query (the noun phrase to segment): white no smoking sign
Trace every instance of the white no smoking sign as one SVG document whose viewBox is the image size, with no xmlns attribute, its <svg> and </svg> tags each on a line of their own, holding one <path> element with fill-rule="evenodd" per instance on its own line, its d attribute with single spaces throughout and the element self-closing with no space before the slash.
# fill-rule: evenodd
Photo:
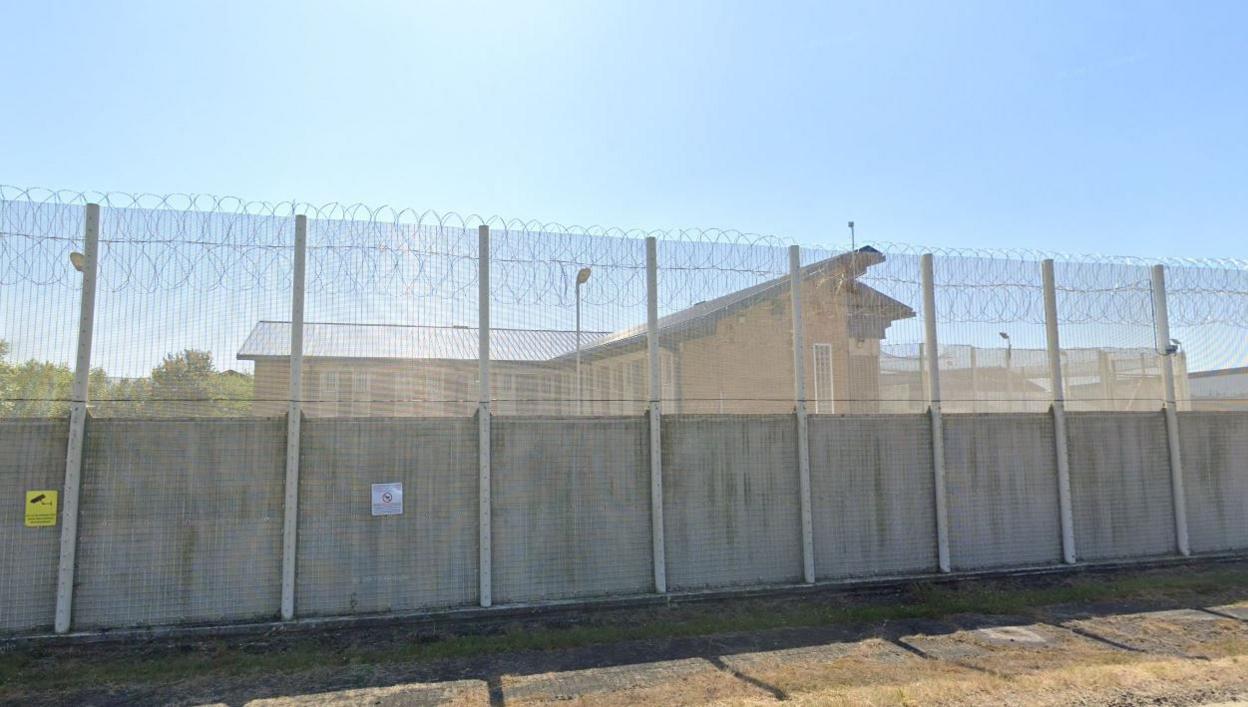
<svg viewBox="0 0 1248 707">
<path fill-rule="evenodd" d="M 399 515 L 403 513 L 403 484 L 399 483 L 384 483 L 371 485 L 371 516 Z"/>
</svg>

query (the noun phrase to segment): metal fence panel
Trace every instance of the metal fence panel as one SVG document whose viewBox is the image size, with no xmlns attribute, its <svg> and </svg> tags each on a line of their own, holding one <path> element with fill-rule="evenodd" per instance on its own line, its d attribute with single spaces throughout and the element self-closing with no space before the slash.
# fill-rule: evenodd
<svg viewBox="0 0 1248 707">
<path fill-rule="evenodd" d="M 50 193 L 0 186 L 0 418 L 61 417 L 68 415 L 77 337 L 82 278 L 71 261 L 71 253 L 84 250 L 84 207 L 82 203 L 64 203 Z M 95 375 L 90 382 L 91 395 L 99 397 L 107 386 L 102 375 Z"/>
<path fill-rule="evenodd" d="M 1180 412 L 1179 421 L 1191 547 L 1194 552 L 1214 552 L 1248 549 L 1248 414 L 1240 412 Z"/>
<path fill-rule="evenodd" d="M 5 499 L 0 505 L 0 631 L 19 631 L 51 628 L 53 620 L 60 524 L 60 502 L 56 527 L 25 527 L 26 492 L 48 490 L 60 492 L 64 474 L 68 423 L 64 420 L 0 420 L 0 498 Z"/>
<path fill-rule="evenodd" d="M 652 588 L 648 458 L 648 427 L 644 418 L 497 418 L 492 425 L 493 571 L 494 599 L 499 602 L 520 602 L 646 592 Z"/>
<path fill-rule="evenodd" d="M 930 571 L 938 565 L 933 474 L 942 474 L 940 567 L 970 569 L 1054 562 L 1060 556 L 1053 421 L 1041 413 L 1062 396 L 1071 411 L 1069 449 L 1078 558 L 1097 561 L 1174 553 L 1185 480 L 1192 545 L 1201 552 L 1248 548 L 1243 417 L 1182 415 L 1184 466 L 1169 447 L 1161 409 L 1171 368 L 1178 411 L 1242 410 L 1248 397 L 1248 370 L 1239 340 L 1248 320 L 1248 268 L 1236 260 L 1174 260 L 1163 267 L 1135 258 L 1053 256 L 1053 289 L 1043 288 L 1039 252 L 928 250 L 878 242 L 801 250 L 794 270 L 783 238 L 718 230 L 630 231 L 355 205 L 248 202 L 232 198 L 47 192 L 0 186 L 0 442 L 0 483 L 15 496 L 31 486 L 62 487 L 65 423 L 27 420 L 67 416 L 82 281 L 84 235 L 99 204 L 99 274 L 93 350 L 81 352 L 91 418 L 83 487 L 75 627 L 232 620 L 273 614 L 279 584 L 282 613 L 332 614 L 413 610 L 499 601 L 519 602 L 650 591 L 668 569 L 672 588 L 746 586 L 808 579 L 810 558 L 823 579 Z M 57 548 L 55 532 L 22 528 L 15 504 L 0 514 L 0 629 L 44 627 Z M 404 482 L 407 508 L 401 516 L 371 516 L 371 484 Z M 655 403 L 663 409 L 661 450 L 652 449 L 644 414 Z M 300 443 L 297 416 L 286 432 L 278 416 L 301 408 L 310 425 Z M 667 466 L 662 486 L 650 486 L 648 450 Z M 926 411 L 934 398 L 948 418 L 938 439 Z M 55 630 L 65 630 L 71 594 L 62 583 Z M 798 432 L 802 405 L 811 413 L 808 446 Z M 646 239 L 657 238 L 653 295 Z M 295 292 L 300 254 L 306 256 L 306 286 Z M 296 360 L 302 387 L 289 388 Z"/>
<path fill-rule="evenodd" d="M 778 239 L 747 239 L 727 234 L 681 232 L 679 239 L 658 241 L 658 330 L 661 362 L 664 412 L 684 414 L 745 414 L 782 413 L 794 410 L 794 364 L 788 250 Z"/>
<path fill-rule="evenodd" d="M 477 424 L 472 418 L 312 419 L 305 421 L 303 436 L 296 612 L 301 615 L 374 613 L 472 604 L 477 593 Z M 403 509 L 400 515 L 372 516 L 371 484 L 403 483 Z"/>
<path fill-rule="evenodd" d="M 1077 549 L 1080 560 L 1106 560 L 1171 554 L 1176 551 L 1173 498 L 1171 488 L 1164 416 L 1160 413 L 1071 413 L 1068 419 L 1070 446 L 1072 494 Z"/>
<path fill-rule="evenodd" d="M 898 415 L 880 416 L 813 416 L 809 417 L 812 491 L 816 569 L 819 579 L 904 574 L 934 570 L 937 562 L 930 419 L 927 415 Z"/>
<path fill-rule="evenodd" d="M 802 570 L 800 513 L 796 457 L 796 424 L 793 415 L 728 416 L 664 415 L 662 440 L 668 581 L 673 589 L 790 582 L 799 581 Z"/>
<path fill-rule="evenodd" d="M 162 420 L 99 419 L 89 422 L 84 455 L 74 627 L 86 628 L 226 621 L 276 617 L 279 604 L 285 426 L 281 419 L 234 419 Z"/>
<path fill-rule="evenodd" d="M 947 415 L 944 420 L 947 489 L 949 508 L 951 558 L 954 569 L 978 569 L 1058 563 L 1062 557 L 1053 420 L 1049 414 L 1016 413 L 1004 414 Z"/>
</svg>

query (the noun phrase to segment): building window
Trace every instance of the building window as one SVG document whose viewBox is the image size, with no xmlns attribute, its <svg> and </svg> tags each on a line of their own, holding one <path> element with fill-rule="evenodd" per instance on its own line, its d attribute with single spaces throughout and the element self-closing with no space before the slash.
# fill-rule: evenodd
<svg viewBox="0 0 1248 707">
<path fill-rule="evenodd" d="M 813 345 L 814 377 L 814 400 L 816 413 L 830 413 L 834 411 L 833 400 L 832 371 L 832 346 L 827 343 L 817 343 Z"/>
<path fill-rule="evenodd" d="M 621 415 L 624 409 L 624 390 L 625 384 L 624 380 L 625 372 L 624 365 L 616 363 L 613 367 L 613 378 L 611 392 L 611 410 L 612 414 Z"/>
<path fill-rule="evenodd" d="M 674 354 L 660 355 L 661 369 L 661 386 L 662 400 L 666 403 L 674 400 L 678 398 L 679 393 L 676 389 L 675 382 L 675 369 L 676 363 Z"/>
<path fill-rule="evenodd" d="M 424 413 L 430 415 L 444 415 L 446 395 L 443 384 L 442 371 L 430 368 L 425 371 L 422 395 L 416 400 L 424 400 L 424 405 L 420 407 Z"/>
<path fill-rule="evenodd" d="M 596 415 L 602 415 L 609 414 L 610 382 L 610 373 L 609 368 L 606 364 L 602 364 L 597 368 L 595 389 L 592 397 L 597 401 L 594 405 Z"/>
<path fill-rule="evenodd" d="M 353 385 L 350 398 L 351 404 L 351 414 L 358 417 L 369 415 L 371 399 L 370 394 L 370 382 L 372 377 L 368 372 L 356 371 L 353 377 Z M 347 377 L 345 371 L 343 377 Z"/>
<path fill-rule="evenodd" d="M 496 402 L 496 411 L 500 414 L 519 414 L 532 411 L 539 398 L 541 380 L 539 375 L 532 373 L 503 373 L 496 376 L 492 383 L 493 397 Z"/>
<path fill-rule="evenodd" d="M 391 372 L 382 372 L 371 375 L 368 388 L 371 394 L 372 412 L 378 416 L 393 417 L 396 413 L 396 407 L 398 387 L 396 385 L 396 375 Z"/>
<path fill-rule="evenodd" d="M 628 414 L 635 414 L 646 407 L 642 401 L 648 400 L 648 384 L 647 369 L 643 360 L 639 359 L 631 363 L 631 384 L 628 389 L 630 400 L 628 410 Z"/>
<path fill-rule="evenodd" d="M 323 372 L 321 376 L 321 400 L 326 401 L 326 408 L 339 417 L 357 416 L 368 416 L 370 409 L 369 387 L 370 375 L 366 372 L 347 369 L 340 370 Z"/>
<path fill-rule="evenodd" d="M 332 414 L 339 414 L 336 404 L 339 398 L 339 376 L 338 371 L 325 371 L 321 375 L 320 393 L 318 399 L 323 403 L 320 407 L 322 411 L 326 411 Z"/>
<path fill-rule="evenodd" d="M 560 385 L 560 390 L 559 399 L 563 401 L 562 411 L 567 414 L 577 414 L 580 412 L 578 403 L 575 399 L 575 374 L 571 372 L 559 373 Z"/>
</svg>

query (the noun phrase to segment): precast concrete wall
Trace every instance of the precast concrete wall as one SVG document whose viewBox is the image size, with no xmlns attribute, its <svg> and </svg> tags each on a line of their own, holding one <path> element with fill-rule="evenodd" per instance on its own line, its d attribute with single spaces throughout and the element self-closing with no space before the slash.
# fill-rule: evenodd
<svg viewBox="0 0 1248 707">
<path fill-rule="evenodd" d="M 1162 412 L 1141 412 L 1089 413 L 1069 413 L 1067 419 L 1072 497 L 1076 549 L 1079 560 L 1125 559 L 1176 553 L 1174 511 L 1165 420 Z"/>
<path fill-rule="evenodd" d="M 257 419 L 135 420 L 93 419 L 88 422 L 84 448 L 73 622 L 76 628 L 119 627 L 173 623 L 213 622 L 275 617 L 279 609 L 284 466 L 286 429 L 283 418 Z"/>
<path fill-rule="evenodd" d="M 646 417 L 623 418 L 550 418 L 496 417 L 492 422 L 492 568 L 494 600 L 501 603 L 622 594 L 635 594 L 653 590 L 648 427 Z"/>
<path fill-rule="evenodd" d="M 57 526 L 25 528 L 26 492 L 31 491 L 62 490 L 69 425 L 63 420 L 0 420 L 0 564 L 0 632 L 50 629 L 53 623 L 60 534 L 60 510 L 64 504 L 58 503 Z"/>
<path fill-rule="evenodd" d="M 300 615 L 352 614 L 410 610 L 475 604 L 478 597 L 478 438 L 476 418 L 305 418 L 303 425 L 296 593 L 296 612 Z M 403 483 L 403 514 L 372 516 L 372 484 Z"/>
<path fill-rule="evenodd" d="M 839 416 L 815 415 L 808 418 L 816 577 L 820 579 L 911 573 L 934 570 L 937 562 L 930 419 L 927 415 Z"/>
<path fill-rule="evenodd" d="M 73 619 L 74 630 L 276 618 L 280 604 L 286 437 L 285 419 L 92 419 L 87 423 L 83 460 Z M 479 601 L 479 444 L 476 418 L 305 418 L 301 444 L 295 609 L 298 616 L 404 612 L 476 605 Z M 496 604 L 538 603 L 589 597 L 637 595 L 653 591 L 649 432 L 645 417 L 561 418 L 496 416 L 491 433 L 492 587 Z M 796 415 L 672 415 L 661 421 L 667 585 L 673 591 L 797 583 L 803 578 Z M 931 419 L 924 415 L 813 415 L 808 418 L 814 557 L 819 580 L 935 572 L 937 560 Z M 1057 564 L 1062 555 L 1053 421 L 1047 413 L 944 416 L 944 450 L 951 558 L 955 571 Z M 1075 541 L 1080 561 L 1125 560 L 1177 553 L 1166 419 L 1162 413 L 1091 412 L 1067 415 Z M 62 490 L 68 427 L 64 420 L 0 420 L 0 541 L 0 633 L 48 630 L 53 622 L 61 526 L 26 529 L 23 520 L 26 491 Z M 1198 553 L 1248 550 L 1248 413 L 1186 412 L 1178 415 L 1191 546 Z M 402 515 L 373 515 L 372 485 L 400 482 L 404 488 Z"/>
<path fill-rule="evenodd" d="M 682 589 L 799 581 L 802 571 L 800 504 L 796 451 L 796 421 L 794 415 L 665 415 L 662 419 L 662 445 L 666 560 L 669 587 Z"/>
<path fill-rule="evenodd" d="M 1248 549 L 1248 413 L 1238 412 L 1178 412 L 1190 544 L 1193 552 L 1217 552 Z"/>
<path fill-rule="evenodd" d="M 953 568 L 970 570 L 1014 566 L 1054 564 L 1062 560 L 1060 515 L 1053 420 L 1050 414 L 945 414 L 943 421 L 950 555 Z"/>
</svg>

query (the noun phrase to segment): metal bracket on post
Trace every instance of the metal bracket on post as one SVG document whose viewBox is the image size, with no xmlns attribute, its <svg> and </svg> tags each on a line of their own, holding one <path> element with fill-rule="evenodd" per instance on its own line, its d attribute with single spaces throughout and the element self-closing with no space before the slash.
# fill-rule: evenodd
<svg viewBox="0 0 1248 707">
<path fill-rule="evenodd" d="M 293 272 L 290 353 L 290 380 L 287 421 L 286 471 L 285 475 L 281 593 L 281 619 L 292 620 L 295 615 L 295 595 L 298 536 L 298 512 L 301 444 L 303 341 L 306 261 L 307 215 L 295 215 L 295 238 Z"/>
<path fill-rule="evenodd" d="M 1064 392 L 1055 286 L 1054 262 L 1051 258 L 1042 262 L 1043 293 L 1046 329 L 1046 341 L 1052 391 L 1052 411 L 1054 427 L 1056 462 L 1058 483 L 1059 513 L 1062 541 L 1063 559 L 1068 564 L 1074 564 L 1077 560 L 1074 532 L 1068 446 L 1064 400 Z"/>
<path fill-rule="evenodd" d="M 479 398 L 477 415 L 478 420 L 479 472 L 478 488 L 479 500 L 479 602 L 482 607 L 490 607 L 492 603 L 492 526 L 491 475 L 490 348 L 490 234 L 488 225 L 481 225 L 478 230 L 479 236 L 478 256 L 479 264 L 478 320 L 479 348 Z"/>
<path fill-rule="evenodd" d="M 1156 265 L 1152 268 L 1151 279 L 1157 350 L 1162 357 L 1162 371 L 1165 401 L 1164 408 L 1168 443 L 1177 548 L 1181 555 L 1187 556 L 1191 554 L 1186 513 L 1185 491 L 1177 413 L 1177 400 L 1173 366 L 1173 357 L 1176 351 L 1170 340 L 1164 266 Z"/>
<path fill-rule="evenodd" d="M 647 327 L 647 337 L 649 380 L 649 449 L 651 492 L 652 545 L 654 585 L 657 593 L 667 593 L 665 554 L 665 537 L 663 503 L 663 477 L 661 443 L 661 410 L 662 390 L 658 327 L 657 244 L 655 237 L 647 237 L 645 241 L 646 247 Z"/>
<path fill-rule="evenodd" d="M 927 253 L 922 255 L 920 260 L 925 322 L 925 351 L 927 362 L 932 440 L 936 524 L 939 570 L 946 573 L 951 571 L 948 527 L 947 500 L 945 478 L 945 463 L 939 370 L 933 265 L 933 254 Z"/>
<path fill-rule="evenodd" d="M 86 204 L 84 219 L 84 258 L 81 269 L 82 282 L 77 352 L 74 377 L 71 392 L 70 421 L 62 499 L 62 523 L 54 621 L 55 633 L 67 633 L 71 625 L 75 575 L 78 515 L 83 461 L 83 450 L 88 413 L 90 364 L 93 332 L 98 256 L 98 243 L 100 223 L 100 212 L 98 204 Z"/>
<path fill-rule="evenodd" d="M 795 409 L 797 429 L 797 454 L 799 482 L 803 569 L 803 575 L 805 583 L 814 583 L 816 579 L 813 538 L 813 520 L 807 406 L 804 364 L 804 323 L 802 313 L 800 247 L 792 244 L 789 249 L 793 340 Z"/>
</svg>

